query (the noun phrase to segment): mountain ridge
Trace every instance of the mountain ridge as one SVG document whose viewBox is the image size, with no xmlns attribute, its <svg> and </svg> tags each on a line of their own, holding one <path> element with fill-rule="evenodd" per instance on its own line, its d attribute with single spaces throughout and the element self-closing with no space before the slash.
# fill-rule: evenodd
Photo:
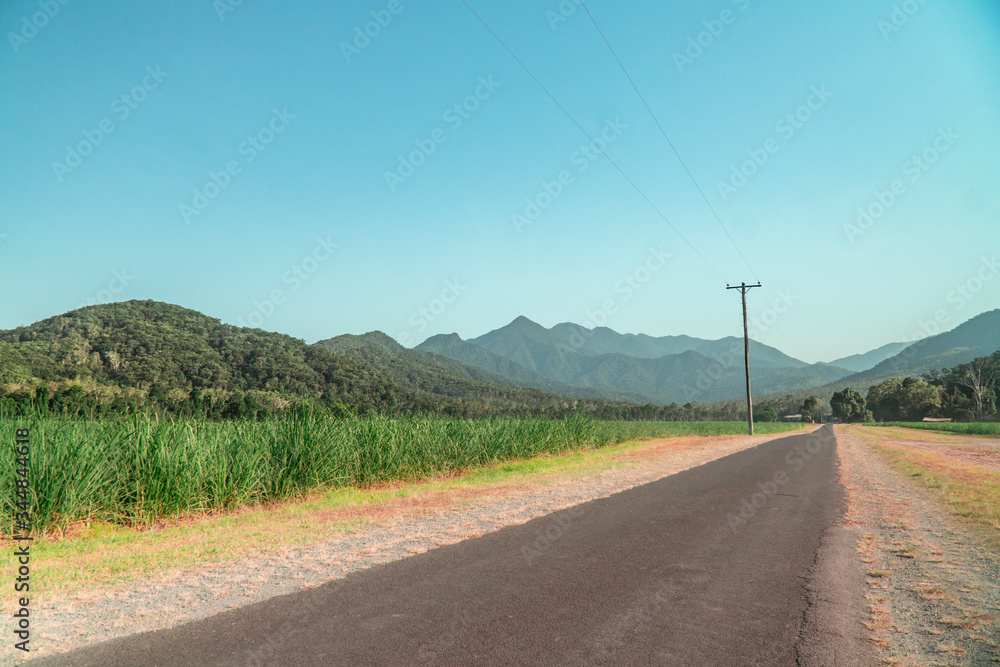
<svg viewBox="0 0 1000 667">
<path fill-rule="evenodd" d="M 645 334 L 621 334 L 607 327 L 587 328 L 577 324 L 564 322 L 547 329 L 524 316 L 519 316 L 509 324 L 467 341 L 509 358 L 526 367 L 537 370 L 537 359 L 532 355 L 540 349 L 537 344 L 567 352 L 573 351 L 583 355 L 618 354 L 651 359 L 693 350 L 707 357 L 723 357 L 733 353 L 737 346 L 742 356 L 743 339 L 731 336 L 716 340 L 700 339 L 685 335 L 656 337 Z M 755 340 L 751 346 L 751 368 L 807 367 L 811 365 Z"/>
<path fill-rule="evenodd" d="M 867 371 L 883 361 L 894 356 L 911 344 L 909 343 L 901 342 L 887 344 L 866 352 L 847 356 L 824 363 L 828 365 L 840 367 L 858 373 Z"/>
<path fill-rule="evenodd" d="M 518 383 L 531 382 L 537 386 L 544 381 L 616 393 L 632 399 L 660 404 L 721 401 L 740 396 L 745 390 L 745 374 L 743 368 L 743 340 L 732 337 L 711 341 L 685 337 L 656 338 L 631 334 L 623 335 L 605 327 L 590 330 L 568 323 L 561 323 L 547 329 L 522 316 L 502 328 L 466 341 L 456 334 L 441 335 L 430 338 L 415 349 L 434 352 L 489 371 Z M 823 365 L 808 365 L 771 348 L 756 343 L 751 346 L 751 369 L 760 388 L 775 391 L 819 386 L 849 374 L 849 370 Z M 637 343 L 645 354 L 678 349 L 682 352 L 652 357 L 636 357 L 607 349 L 634 349 Z M 587 341 L 590 336 L 593 342 L 588 349 Z"/>
</svg>

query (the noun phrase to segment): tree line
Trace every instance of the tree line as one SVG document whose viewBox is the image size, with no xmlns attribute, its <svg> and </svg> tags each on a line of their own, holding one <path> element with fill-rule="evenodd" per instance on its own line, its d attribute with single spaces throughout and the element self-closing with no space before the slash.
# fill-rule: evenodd
<svg viewBox="0 0 1000 667">
<path fill-rule="evenodd" d="M 871 387 L 865 397 L 853 389 L 848 388 L 834 394 L 831 400 L 832 415 L 842 422 L 891 421 L 920 421 L 926 418 L 949 418 L 954 421 L 967 422 L 996 421 L 998 417 L 996 384 L 1000 376 L 1000 351 L 989 356 L 977 358 L 971 362 L 940 371 L 934 370 L 919 377 L 896 377 Z"/>
</svg>

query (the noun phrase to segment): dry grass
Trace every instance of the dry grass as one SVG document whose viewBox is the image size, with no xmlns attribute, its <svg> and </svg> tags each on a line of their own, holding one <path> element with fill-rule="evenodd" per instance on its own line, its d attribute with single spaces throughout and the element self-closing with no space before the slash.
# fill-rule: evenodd
<svg viewBox="0 0 1000 667">
<path fill-rule="evenodd" d="M 921 553 L 920 549 L 914 545 L 909 544 L 907 545 L 898 545 L 890 550 L 894 555 L 900 558 L 909 559 L 913 559 L 919 557 Z"/>
<path fill-rule="evenodd" d="M 953 655 L 963 655 L 967 652 L 965 649 L 953 643 L 942 643 L 937 646 L 937 652 Z"/>
<path fill-rule="evenodd" d="M 870 427 L 858 427 L 857 431 L 871 447 L 895 468 L 942 499 L 953 512 L 982 529 L 987 540 L 993 548 L 1000 552 L 1000 470 L 981 465 L 950 455 L 946 448 L 936 451 L 911 446 L 895 441 L 902 429 L 890 429 Z M 943 439 L 947 442 L 954 442 L 954 436 L 918 433 L 917 435 Z M 911 432 L 901 434 L 912 439 Z"/>
<path fill-rule="evenodd" d="M 925 600 L 938 602 L 957 603 L 957 599 L 946 589 L 936 582 L 923 581 L 916 584 L 915 591 Z"/>
<path fill-rule="evenodd" d="M 945 616 L 940 619 L 940 623 L 948 626 L 960 628 L 968 630 L 978 630 L 995 622 L 996 618 L 989 614 L 978 610 L 963 610 L 960 616 Z"/>
<path fill-rule="evenodd" d="M 864 624 L 874 633 L 886 632 L 893 624 L 891 613 L 888 602 L 886 598 L 868 594 L 867 598 L 870 604 L 871 618 Z M 878 643 L 878 637 L 875 641 Z"/>
</svg>

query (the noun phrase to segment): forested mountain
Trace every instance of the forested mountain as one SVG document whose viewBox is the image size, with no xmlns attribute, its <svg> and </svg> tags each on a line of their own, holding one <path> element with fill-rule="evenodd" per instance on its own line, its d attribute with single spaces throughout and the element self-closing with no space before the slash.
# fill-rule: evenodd
<svg viewBox="0 0 1000 667">
<path fill-rule="evenodd" d="M 850 387 L 864 395 L 872 386 L 896 377 L 920 377 L 933 371 L 955 367 L 981 357 L 988 357 L 1000 349 L 1000 309 L 980 314 L 950 330 L 909 344 L 900 352 L 865 371 L 849 375 L 841 379 L 811 391 L 794 391 L 790 392 L 795 399 L 801 399 L 809 395 L 816 395 L 827 402 L 834 392 Z M 777 393 L 762 398 L 778 398 Z"/>
<path fill-rule="evenodd" d="M 408 350 L 382 332 L 372 332 L 360 336 L 344 335 L 318 342 L 317 346 L 325 348 L 350 359 L 370 366 L 401 386 L 410 390 L 438 396 L 476 401 L 485 401 L 498 406 L 552 404 L 565 401 L 565 397 L 536 389 L 523 387 L 509 380 L 476 367 L 468 366 L 448 357 L 422 350 Z"/>
<path fill-rule="evenodd" d="M 456 335 L 432 337 L 419 346 L 419 350 L 432 351 L 490 371 L 519 384 L 548 382 L 615 393 L 640 401 L 660 404 L 722 401 L 745 394 L 742 341 L 735 339 L 707 341 L 684 337 L 665 339 L 632 336 L 627 338 L 608 329 L 582 330 L 574 325 L 558 325 L 548 330 L 522 317 L 500 330 L 465 342 Z M 751 343 L 751 358 L 757 358 L 757 365 L 751 364 L 756 391 L 773 392 L 818 387 L 849 374 L 846 370 L 820 364 L 810 366 L 757 343 Z M 596 349 L 641 347 L 650 354 L 658 344 L 663 349 L 695 345 L 704 350 L 715 350 L 718 354 L 713 359 L 693 350 L 651 358 L 642 358 L 620 353 L 584 354 L 585 341 L 599 340 Z M 794 364 L 789 366 L 776 366 L 777 362 Z"/>
<path fill-rule="evenodd" d="M 577 409 L 609 417 L 703 415 L 694 405 L 736 400 L 720 409 L 737 414 L 744 390 L 742 348 L 731 340 L 706 341 L 685 337 L 622 336 L 608 329 L 581 332 L 566 324 L 547 329 L 525 319 L 468 342 L 455 335 L 435 336 L 411 351 L 378 331 L 361 336 L 341 336 L 312 345 L 285 335 L 227 325 L 193 310 L 153 301 L 131 301 L 85 308 L 0 333 L 0 401 L 33 401 L 63 409 L 74 403 L 118 411 L 154 406 L 171 412 L 239 417 L 263 409 L 272 410 L 303 401 L 348 411 L 429 412 L 470 415 L 507 414 L 559 414 Z M 763 345 L 751 343 L 759 361 L 751 368 L 754 393 L 780 407 L 812 394 L 828 400 L 834 391 L 849 386 L 862 392 L 886 378 L 919 375 L 988 355 L 1000 349 L 1000 310 L 982 314 L 950 331 L 918 342 L 861 374 L 824 364 L 806 365 Z M 599 350 L 628 349 L 645 355 L 686 346 L 719 351 L 713 358 L 695 350 L 652 357 Z"/>
<path fill-rule="evenodd" d="M 1000 349 L 1000 309 L 983 313 L 946 332 L 922 339 L 909 345 L 899 353 L 864 372 L 844 379 L 853 382 L 862 381 L 874 383 L 887 378 L 910 375 L 915 376 L 937 369 L 947 368 L 966 363 L 980 357 L 988 356 Z"/>
<path fill-rule="evenodd" d="M 910 345 L 908 343 L 891 343 L 862 354 L 853 355 L 834 360 L 828 363 L 828 365 L 847 369 L 855 373 L 859 373 L 869 370 L 881 362 L 894 356 Z"/>
<path fill-rule="evenodd" d="M 151 301 L 130 301 L 81 309 L 12 330 L 0 331 L 0 383 L 34 380 L 53 381 L 71 380 L 165 395 L 173 390 L 236 393 L 252 391 L 307 397 L 331 404 L 346 404 L 365 409 L 387 409 L 413 403 L 414 396 L 369 367 L 282 334 L 231 326 L 197 312 L 173 305 Z"/>
<path fill-rule="evenodd" d="M 174 413 L 233 418 L 272 413 L 301 402 L 323 405 L 337 412 L 425 412 L 472 416 L 495 414 L 561 414 L 582 409 L 611 417 L 629 414 L 629 406 L 604 400 L 579 400 L 524 387 L 440 355 L 406 349 L 378 331 L 364 336 L 344 336 L 312 345 L 286 335 L 227 325 L 193 310 L 154 301 L 131 301 L 88 307 L 0 333 L 0 407 L 21 412 L 38 408 L 73 414 L 100 414 L 152 409 Z"/>
<path fill-rule="evenodd" d="M 707 340 L 683 336 L 654 337 L 642 334 L 620 334 L 606 327 L 590 329 L 571 323 L 558 324 L 548 329 L 522 316 L 506 326 L 467 341 L 549 377 L 556 377 L 559 373 L 555 369 L 560 358 L 571 352 L 584 356 L 619 354 L 636 358 L 651 359 L 693 351 L 707 358 L 718 358 L 734 354 L 743 355 L 743 338 L 729 337 L 717 340 Z M 751 369 L 801 368 L 809 365 L 793 358 L 770 346 L 755 342 L 751 346 Z"/>
<path fill-rule="evenodd" d="M 470 367 L 478 368 L 519 386 L 534 388 L 567 396 L 595 399 L 644 401 L 643 397 L 622 392 L 610 391 L 592 387 L 579 386 L 558 382 L 505 357 L 462 339 L 456 334 L 433 336 L 416 347 L 413 351 L 433 353 L 450 358 Z"/>
</svg>

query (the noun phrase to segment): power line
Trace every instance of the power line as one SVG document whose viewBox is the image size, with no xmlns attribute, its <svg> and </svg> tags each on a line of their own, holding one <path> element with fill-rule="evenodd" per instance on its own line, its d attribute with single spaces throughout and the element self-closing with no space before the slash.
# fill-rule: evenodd
<svg viewBox="0 0 1000 667">
<path fill-rule="evenodd" d="M 754 435 L 753 416 L 750 379 L 749 360 L 749 343 L 747 317 L 746 295 L 749 290 L 756 287 L 761 287 L 760 283 L 753 285 L 748 285 L 744 282 L 739 286 L 729 286 L 727 283 L 727 290 L 738 289 L 741 291 L 743 311 L 744 337 L 745 347 L 746 391 L 747 392 L 748 424 L 749 435 Z"/>
<path fill-rule="evenodd" d="M 726 226 L 684 160 L 681 156 L 660 122 L 615 50 L 585 3 L 585 0 L 579 0 L 594 26 L 643 104 L 680 164 L 699 193 L 717 222 L 755 279 L 760 282 L 759 277 L 742 252 Z M 787 348 L 788 344 L 779 323 L 775 322 L 778 333 Z M 769 289 L 765 288 L 765 293 L 770 294 Z"/>
<path fill-rule="evenodd" d="M 466 0 L 461 0 L 466 7 L 529 76 L 570 120 L 587 138 L 593 147 L 605 157 L 609 162 L 649 205 L 712 271 L 721 280 L 725 280 L 715 268 L 676 227 L 639 187 L 597 143 L 583 127 L 517 56 L 487 23 L 472 8 Z"/>
<path fill-rule="evenodd" d="M 712 213 L 714 217 L 747 267 L 758 281 L 757 275 L 740 249 L 690 170 L 665 131 L 663 127 L 621 60 L 591 13 L 584 0 L 580 0 L 580 4 L 584 9 L 606 45 L 638 96 L 682 167 Z"/>
</svg>

